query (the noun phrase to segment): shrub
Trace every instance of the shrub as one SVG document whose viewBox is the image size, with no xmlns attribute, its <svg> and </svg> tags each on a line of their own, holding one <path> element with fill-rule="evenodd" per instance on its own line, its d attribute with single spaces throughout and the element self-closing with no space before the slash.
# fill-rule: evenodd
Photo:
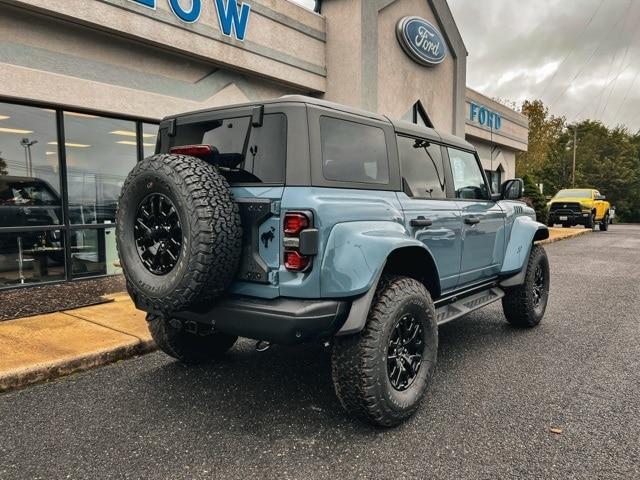
<svg viewBox="0 0 640 480">
<path fill-rule="evenodd" d="M 523 176 L 524 186 L 524 196 L 523 200 L 531 207 L 535 210 L 538 222 L 545 223 L 547 222 L 547 209 L 546 200 L 531 176 L 527 175 Z"/>
</svg>

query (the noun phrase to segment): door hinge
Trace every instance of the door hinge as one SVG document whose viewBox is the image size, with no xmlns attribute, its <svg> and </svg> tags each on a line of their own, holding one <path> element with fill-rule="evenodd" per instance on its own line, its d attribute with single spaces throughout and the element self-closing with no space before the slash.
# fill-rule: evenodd
<svg viewBox="0 0 640 480">
<path fill-rule="evenodd" d="M 268 280 L 270 284 L 277 285 L 279 280 L 278 270 L 270 270 L 268 274 Z"/>
<path fill-rule="evenodd" d="M 270 210 L 272 214 L 277 216 L 278 215 L 280 214 L 281 206 L 281 201 L 277 200 L 278 201 L 272 201 Z"/>
</svg>

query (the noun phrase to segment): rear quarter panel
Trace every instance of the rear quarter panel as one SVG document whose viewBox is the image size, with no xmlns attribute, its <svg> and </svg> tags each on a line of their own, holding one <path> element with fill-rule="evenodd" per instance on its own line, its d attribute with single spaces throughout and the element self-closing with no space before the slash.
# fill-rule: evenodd
<svg viewBox="0 0 640 480">
<path fill-rule="evenodd" d="M 314 259 L 312 269 L 306 273 L 293 273 L 280 266 L 279 275 L 279 287 L 281 296 L 304 298 L 335 298 L 355 296 L 368 290 L 391 250 L 400 246 L 420 244 L 409 236 L 403 224 L 402 210 L 394 192 L 316 187 L 286 187 L 282 200 L 282 211 L 310 210 L 313 214 L 315 226 L 319 231 L 319 253 Z"/>
</svg>

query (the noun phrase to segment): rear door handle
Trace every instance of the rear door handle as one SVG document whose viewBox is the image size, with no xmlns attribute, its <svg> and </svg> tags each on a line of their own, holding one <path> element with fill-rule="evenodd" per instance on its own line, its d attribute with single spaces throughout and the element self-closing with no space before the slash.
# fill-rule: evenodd
<svg viewBox="0 0 640 480">
<path fill-rule="evenodd" d="M 478 217 L 465 217 L 464 219 L 464 223 L 470 225 L 474 225 L 480 223 L 480 218 Z"/>
<path fill-rule="evenodd" d="M 432 219 L 426 218 L 422 216 L 413 219 L 411 219 L 410 224 L 413 227 L 428 227 L 432 225 L 433 223 Z"/>
</svg>

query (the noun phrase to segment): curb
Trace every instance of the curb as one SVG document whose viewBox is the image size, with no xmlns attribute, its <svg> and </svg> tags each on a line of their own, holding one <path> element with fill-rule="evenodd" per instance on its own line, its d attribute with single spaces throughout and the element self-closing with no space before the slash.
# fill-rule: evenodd
<svg viewBox="0 0 640 480">
<path fill-rule="evenodd" d="M 45 382 L 94 368 L 155 351 L 156 347 L 153 341 L 141 341 L 132 345 L 127 345 L 66 360 L 41 364 L 25 369 L 14 371 L 0 377 L 0 393 L 6 392 Z"/>
<path fill-rule="evenodd" d="M 539 245 L 544 245 L 549 244 L 583 235 L 593 232 L 589 229 L 585 229 L 583 230 L 576 230 L 567 235 L 563 235 L 546 239 L 535 243 Z"/>
</svg>

